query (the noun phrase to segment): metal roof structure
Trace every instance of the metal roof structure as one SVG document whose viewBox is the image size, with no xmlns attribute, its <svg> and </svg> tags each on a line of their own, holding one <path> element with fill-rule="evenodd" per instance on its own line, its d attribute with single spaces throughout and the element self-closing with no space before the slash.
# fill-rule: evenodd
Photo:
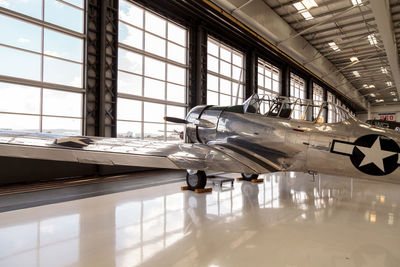
<svg viewBox="0 0 400 267">
<path fill-rule="evenodd" d="M 397 103 L 399 99 L 399 92 L 395 89 L 400 87 L 400 82 L 397 50 L 400 44 L 400 0 L 384 0 L 306 0 L 302 1 L 284 0 L 263 0 L 267 5 L 297 32 L 297 36 L 301 36 L 311 44 L 318 52 L 310 62 L 305 62 L 305 65 L 321 57 L 328 59 L 336 68 L 335 72 L 340 72 L 346 79 L 345 83 L 350 83 L 372 105 L 378 105 L 384 103 Z"/>
</svg>

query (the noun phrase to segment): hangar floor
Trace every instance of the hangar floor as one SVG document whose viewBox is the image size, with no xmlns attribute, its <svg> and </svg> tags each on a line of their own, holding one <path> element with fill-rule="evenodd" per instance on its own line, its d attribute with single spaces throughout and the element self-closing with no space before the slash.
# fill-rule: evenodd
<svg viewBox="0 0 400 267">
<path fill-rule="evenodd" d="M 184 184 L 181 172 L 175 174 L 179 181 L 148 187 L 141 186 L 137 189 L 102 195 L 0 213 L 0 266 L 170 266 L 207 266 L 211 267 L 234 266 L 400 266 L 400 185 L 365 181 L 354 179 L 322 176 L 312 183 L 311 176 L 299 173 L 265 174 L 263 183 L 235 182 L 233 190 L 228 186 L 221 188 L 215 185 L 212 193 L 202 194 L 180 190 L 180 186 Z M 162 179 L 164 172 L 154 172 L 153 179 Z M 49 194 L 47 189 L 40 194 Z"/>
</svg>

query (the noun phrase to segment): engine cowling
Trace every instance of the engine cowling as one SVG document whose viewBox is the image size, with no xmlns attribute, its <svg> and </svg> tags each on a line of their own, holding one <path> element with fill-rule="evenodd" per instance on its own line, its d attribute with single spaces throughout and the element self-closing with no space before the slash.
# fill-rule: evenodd
<svg viewBox="0 0 400 267">
<path fill-rule="evenodd" d="M 212 106 L 200 105 L 202 106 L 197 106 L 190 110 L 186 118 L 187 122 L 186 135 L 188 137 L 189 141 L 193 143 L 197 142 L 204 143 L 208 143 L 209 141 L 216 140 L 217 135 L 217 131 L 218 121 L 221 114 L 224 108 L 217 106 Z"/>
</svg>

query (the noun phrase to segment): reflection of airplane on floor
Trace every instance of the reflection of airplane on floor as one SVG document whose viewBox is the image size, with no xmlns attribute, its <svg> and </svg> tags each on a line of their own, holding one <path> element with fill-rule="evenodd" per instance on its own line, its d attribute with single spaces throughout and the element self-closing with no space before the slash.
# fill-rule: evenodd
<svg viewBox="0 0 400 267">
<path fill-rule="evenodd" d="M 0 132 L 0 156 L 110 165 L 119 165 L 182 169 L 188 169 L 187 182 L 191 189 L 204 188 L 207 179 L 205 171 L 240 172 L 245 179 L 252 179 L 263 173 L 282 171 L 299 171 L 313 173 L 322 173 L 386 181 L 397 181 L 400 176 L 399 165 L 400 139 L 396 131 L 375 128 L 356 119 L 340 107 L 328 102 L 317 103 L 312 101 L 280 97 L 272 100 L 260 98 L 255 94 L 242 105 L 225 107 L 205 105 L 196 106 L 190 111 L 185 119 L 166 117 L 166 121 L 186 124 L 186 133 L 187 143 L 154 142 L 129 139 L 92 137 L 65 137 L 43 134 L 32 134 L 6 131 Z M 328 119 L 334 119 L 337 123 L 324 123 Z"/>
</svg>

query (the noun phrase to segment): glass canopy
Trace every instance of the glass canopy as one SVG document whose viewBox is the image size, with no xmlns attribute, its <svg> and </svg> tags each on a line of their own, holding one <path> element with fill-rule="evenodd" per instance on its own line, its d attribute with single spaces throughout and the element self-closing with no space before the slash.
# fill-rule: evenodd
<svg viewBox="0 0 400 267">
<path fill-rule="evenodd" d="M 255 93 L 248 99 L 244 102 L 244 113 L 254 113 L 271 117 L 275 117 L 321 123 L 338 123 L 347 120 L 352 117 L 345 109 L 333 103 L 325 101 L 307 100 L 291 97 L 286 97 L 266 95 L 259 95 Z M 267 112 L 263 112 L 264 109 Z"/>
</svg>

